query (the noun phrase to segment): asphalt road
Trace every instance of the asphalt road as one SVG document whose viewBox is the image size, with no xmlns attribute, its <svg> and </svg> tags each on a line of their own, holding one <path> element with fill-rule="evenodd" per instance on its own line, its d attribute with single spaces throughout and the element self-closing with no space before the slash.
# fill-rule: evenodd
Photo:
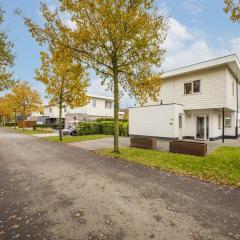
<svg viewBox="0 0 240 240">
<path fill-rule="evenodd" d="M 58 143 L 48 142 L 40 138 L 11 133 L 4 129 L 0 129 L 0 239 L 8 240 L 13 239 L 69 240 L 78 239 L 84 240 L 93 239 L 97 240 L 150 239 L 198 240 L 205 239 L 240 239 L 240 191 L 186 177 L 179 176 L 119 160 L 102 157 L 82 149 Z"/>
</svg>

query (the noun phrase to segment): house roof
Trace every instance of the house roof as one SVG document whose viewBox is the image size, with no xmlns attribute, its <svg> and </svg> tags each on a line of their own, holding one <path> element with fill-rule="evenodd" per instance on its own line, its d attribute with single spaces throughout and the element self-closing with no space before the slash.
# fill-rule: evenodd
<svg viewBox="0 0 240 240">
<path fill-rule="evenodd" d="M 240 63 L 236 54 L 232 54 L 232 55 L 225 56 L 218 58 L 206 61 L 176 69 L 164 72 L 162 75 L 162 79 L 167 79 L 171 77 L 174 77 L 195 72 L 214 68 L 221 66 L 227 66 L 234 76 L 239 82 L 240 80 Z"/>
<path fill-rule="evenodd" d="M 88 94 L 86 95 L 93 98 L 103 99 L 110 100 L 114 101 L 113 100 L 115 99 L 113 97 L 109 97 L 100 95 Z"/>
</svg>

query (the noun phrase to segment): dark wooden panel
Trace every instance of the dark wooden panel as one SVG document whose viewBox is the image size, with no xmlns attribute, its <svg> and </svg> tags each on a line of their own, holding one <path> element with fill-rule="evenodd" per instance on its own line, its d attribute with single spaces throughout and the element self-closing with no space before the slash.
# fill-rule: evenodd
<svg viewBox="0 0 240 240">
<path fill-rule="evenodd" d="M 157 142 L 155 138 L 146 138 L 134 137 L 130 139 L 130 146 L 133 147 L 137 147 L 149 149 L 156 149 L 157 143 Z"/>
<path fill-rule="evenodd" d="M 206 156 L 207 154 L 207 144 L 205 143 L 196 142 L 184 141 L 171 141 L 170 144 L 170 152 L 177 153 L 193 155 L 200 156 Z"/>
</svg>

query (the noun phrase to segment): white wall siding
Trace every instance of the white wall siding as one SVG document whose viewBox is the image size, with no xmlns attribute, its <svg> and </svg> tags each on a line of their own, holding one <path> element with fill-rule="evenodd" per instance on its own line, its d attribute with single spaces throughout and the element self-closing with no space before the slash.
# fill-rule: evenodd
<svg viewBox="0 0 240 240">
<path fill-rule="evenodd" d="M 129 109 L 129 135 L 146 136 L 156 137 L 169 138 L 179 138 L 179 113 L 183 114 L 183 107 L 173 104 L 171 105 L 163 105 L 143 107 L 133 108 Z"/>
<path fill-rule="evenodd" d="M 236 111 L 237 107 L 237 85 L 236 80 L 233 76 L 231 72 L 227 69 L 226 70 L 226 97 L 227 105 L 226 107 L 232 110 Z M 234 85 L 234 89 L 233 88 L 233 83 Z M 233 93 L 233 89 L 234 91 Z"/>
<path fill-rule="evenodd" d="M 175 103 L 184 105 L 185 110 L 197 109 L 218 108 L 226 106 L 226 99 L 224 96 L 226 93 L 226 67 L 220 67 L 222 68 L 213 69 L 176 77 L 172 79 L 168 79 L 164 80 L 159 99 L 159 103 L 162 100 L 164 104 Z M 195 80 L 201 80 L 201 92 L 199 93 L 184 95 L 184 82 L 191 82 Z"/>
</svg>

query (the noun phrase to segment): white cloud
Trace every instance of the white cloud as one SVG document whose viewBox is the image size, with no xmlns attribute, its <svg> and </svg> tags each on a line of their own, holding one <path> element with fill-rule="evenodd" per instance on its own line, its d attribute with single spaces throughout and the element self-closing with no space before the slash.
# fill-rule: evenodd
<svg viewBox="0 0 240 240">
<path fill-rule="evenodd" d="M 170 20 L 170 28 L 167 39 L 165 43 L 166 51 L 167 49 L 165 60 L 163 66 L 164 70 L 172 69 L 188 65 L 218 57 L 229 54 L 235 53 L 240 54 L 240 37 L 236 38 L 226 41 L 222 44 L 217 47 L 213 47 L 209 45 L 201 31 L 195 31 L 188 28 L 172 17 Z"/>
<path fill-rule="evenodd" d="M 192 15 L 196 15 L 202 12 L 203 10 L 202 6 L 198 0 L 187 0 L 183 1 L 183 2 L 181 6 L 187 13 Z"/>
</svg>

